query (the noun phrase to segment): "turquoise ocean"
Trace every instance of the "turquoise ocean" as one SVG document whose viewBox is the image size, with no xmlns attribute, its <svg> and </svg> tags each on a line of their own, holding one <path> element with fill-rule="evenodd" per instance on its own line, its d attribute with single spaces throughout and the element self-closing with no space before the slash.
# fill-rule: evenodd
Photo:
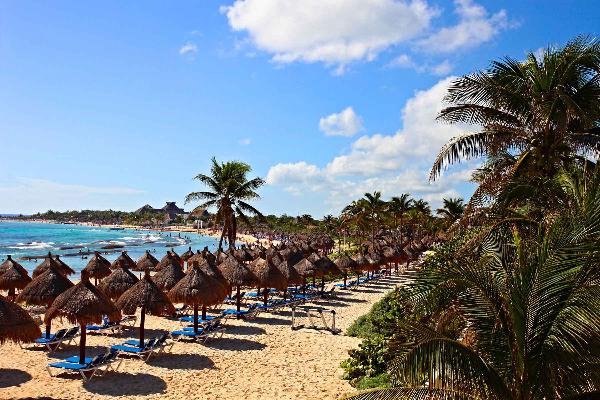
<svg viewBox="0 0 600 400">
<path fill-rule="evenodd" d="M 218 240 L 212 237 L 193 233 L 163 232 L 144 230 L 112 230 L 108 228 L 83 226 L 67 224 L 60 224 L 25 222 L 0 221 L 0 264 L 9 254 L 30 272 L 41 262 L 43 257 L 49 252 L 60 255 L 62 260 L 78 272 L 86 266 L 91 256 L 84 253 L 98 250 L 111 262 L 124 250 L 136 261 L 146 250 L 150 250 L 154 256 L 160 259 L 172 248 L 180 255 L 190 247 L 195 250 L 201 249 L 207 246 L 212 252 L 217 248 Z M 19 260 L 23 257 L 38 257 L 38 260 Z M 111 247 L 118 246 L 123 248 L 107 249 L 102 248 L 107 246 Z"/>
</svg>

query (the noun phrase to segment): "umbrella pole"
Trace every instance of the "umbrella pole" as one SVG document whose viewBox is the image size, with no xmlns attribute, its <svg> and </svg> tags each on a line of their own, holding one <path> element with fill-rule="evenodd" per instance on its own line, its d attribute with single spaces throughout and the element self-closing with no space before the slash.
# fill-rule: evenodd
<svg viewBox="0 0 600 400">
<path fill-rule="evenodd" d="M 144 338 L 145 312 L 145 307 L 142 307 L 141 309 L 141 313 L 139 339 L 139 347 L 142 348 L 144 347 Z"/>
<path fill-rule="evenodd" d="M 283 298 L 284 302 L 286 300 L 288 288 L 286 287 L 283 294 Z"/>
<path fill-rule="evenodd" d="M 307 278 L 303 277 L 303 284 L 302 289 L 304 297 L 306 294 L 306 279 Z"/>
<path fill-rule="evenodd" d="M 268 299 L 269 289 L 267 288 L 265 288 L 263 294 L 264 298 L 263 296 L 263 301 L 265 306 L 267 305 Z"/>
<path fill-rule="evenodd" d="M 85 357 L 86 337 L 86 324 L 84 323 L 80 323 L 80 329 L 81 333 L 80 338 L 80 358 L 79 363 L 81 364 L 85 364 Z"/>
<path fill-rule="evenodd" d="M 194 303 L 194 332 L 197 333 L 198 331 L 198 304 L 196 303 Z"/>
<path fill-rule="evenodd" d="M 344 272 L 344 289 L 348 288 L 347 287 L 347 272 Z"/>
<path fill-rule="evenodd" d="M 237 288 L 236 303 L 238 315 L 237 316 L 239 319 L 240 315 L 239 316 L 240 309 L 240 301 L 241 303 L 240 294 L 240 287 L 238 284 Z"/>
<path fill-rule="evenodd" d="M 51 330 L 51 323 L 49 320 L 48 323 L 46 325 L 46 337 L 47 339 L 50 338 Z"/>
<path fill-rule="evenodd" d="M 206 305 L 203 304 L 202 307 L 202 320 L 206 320 L 206 313 L 207 309 Z"/>
<path fill-rule="evenodd" d="M 324 293 L 325 281 L 325 277 L 323 274 L 321 284 L 321 295 L 325 294 Z"/>
</svg>

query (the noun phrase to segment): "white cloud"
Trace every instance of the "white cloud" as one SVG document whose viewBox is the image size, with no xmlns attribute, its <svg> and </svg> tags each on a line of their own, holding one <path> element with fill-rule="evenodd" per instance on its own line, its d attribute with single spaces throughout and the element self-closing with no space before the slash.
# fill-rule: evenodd
<svg viewBox="0 0 600 400">
<path fill-rule="evenodd" d="M 352 107 L 348 107 L 338 113 L 334 113 L 319 119 L 319 129 L 327 135 L 330 136 L 343 136 L 350 137 L 364 130 L 363 118 L 356 114 Z"/>
<path fill-rule="evenodd" d="M 434 75 L 443 76 L 447 75 L 452 71 L 453 67 L 453 66 L 448 60 L 444 60 L 444 61 L 438 64 L 431 67 L 430 68 L 430 72 L 434 74 Z"/>
<path fill-rule="evenodd" d="M 179 49 L 179 54 L 182 55 L 193 55 L 197 53 L 198 51 L 197 45 L 194 44 L 190 42 L 189 42 L 185 44 Z"/>
<path fill-rule="evenodd" d="M 238 144 L 242 146 L 246 146 L 250 145 L 252 141 L 251 140 L 250 138 L 243 138 L 238 140 Z"/>
<path fill-rule="evenodd" d="M 337 72 L 342 73 L 346 64 L 356 61 L 371 61 L 382 51 L 392 46 L 409 41 L 425 31 L 429 27 L 430 19 L 437 14 L 437 10 L 429 6 L 425 0 L 338 0 L 334 1 L 312 0 L 236 0 L 233 5 L 221 7 L 221 11 L 226 14 L 232 30 L 246 32 L 254 45 L 259 49 L 271 54 L 272 60 L 278 63 L 289 63 L 297 61 L 311 62 L 320 62 L 338 66 Z"/>
<path fill-rule="evenodd" d="M 393 59 L 385 66 L 388 68 L 409 68 L 414 70 L 420 73 L 426 72 L 438 76 L 444 76 L 449 74 L 453 70 L 453 66 L 447 59 L 438 64 L 434 65 L 425 64 L 421 65 L 414 61 L 409 55 L 405 54 L 401 54 Z"/>
<path fill-rule="evenodd" d="M 448 53 L 456 51 L 475 47 L 490 40 L 500 32 L 515 25 L 509 21 L 505 10 L 501 10 L 491 15 L 489 15 L 486 9 L 472 0 L 455 0 L 455 12 L 459 18 L 459 22 L 454 26 L 442 28 L 428 37 L 418 42 L 420 48 L 426 51 L 436 53 Z"/>
<path fill-rule="evenodd" d="M 117 204 L 122 204 L 125 198 L 131 199 L 131 208 L 135 207 L 142 199 L 140 198 L 144 191 L 125 187 L 87 186 L 89 185 L 67 184 L 41 179 L 19 178 L 15 181 L 0 185 L 0 208 L 1 212 L 27 213 L 45 211 L 49 209 L 62 210 L 88 208 L 102 209 L 115 208 Z"/>
<path fill-rule="evenodd" d="M 362 136 L 353 142 L 348 153 L 335 157 L 322 168 L 304 161 L 295 163 L 277 164 L 268 171 L 267 181 L 268 185 L 278 186 L 295 195 L 310 192 L 321 192 L 325 201 L 331 208 L 330 212 L 338 212 L 348 202 L 361 196 L 367 191 L 380 190 L 386 197 L 409 191 L 414 197 L 421 197 L 431 202 L 436 208 L 443 197 L 459 195 L 456 186 L 467 182 L 474 165 L 470 164 L 455 168 L 433 183 L 428 181 L 429 170 L 439 150 L 450 138 L 465 132 L 465 127 L 438 123 L 435 118 L 444 105 L 443 98 L 451 81 L 456 77 L 449 77 L 440 81 L 429 89 L 416 92 L 414 96 L 407 101 L 402 111 L 403 126 L 394 134 L 389 135 L 379 134 Z"/>
</svg>

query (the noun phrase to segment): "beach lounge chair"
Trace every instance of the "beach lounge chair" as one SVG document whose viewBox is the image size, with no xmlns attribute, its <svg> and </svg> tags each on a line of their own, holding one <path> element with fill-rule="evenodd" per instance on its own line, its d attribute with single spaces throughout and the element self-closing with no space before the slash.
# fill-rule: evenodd
<svg viewBox="0 0 600 400">
<path fill-rule="evenodd" d="M 103 323 L 100 325 L 87 325 L 86 330 L 92 333 L 107 333 L 107 331 L 115 332 L 116 331 L 121 331 L 125 327 L 133 327 L 136 321 L 137 321 L 137 317 L 132 315 L 126 315 L 121 320 L 114 322 L 110 322 L 106 316 L 103 317 Z"/>
<path fill-rule="evenodd" d="M 134 356 L 138 357 L 144 361 L 147 361 L 153 353 L 154 349 L 157 339 L 154 338 L 147 340 L 143 347 L 127 345 L 128 344 L 116 345 L 111 346 L 111 350 L 117 351 L 119 355 L 125 355 Z"/>
<path fill-rule="evenodd" d="M 174 343 L 168 343 L 167 340 L 169 337 L 169 333 L 164 333 L 154 339 L 156 340 L 154 345 L 153 350 L 159 354 L 165 351 L 166 348 L 169 348 L 169 352 L 170 351 Z M 123 343 L 123 345 L 134 347 L 139 347 L 139 340 L 131 339 Z"/>
<path fill-rule="evenodd" d="M 221 319 L 215 319 L 203 328 L 199 329 L 197 335 L 194 331 L 194 327 L 184 327 L 182 331 L 178 332 L 188 332 L 192 335 L 184 333 L 178 335 L 182 337 L 192 338 L 197 340 L 199 339 L 204 342 L 208 341 L 211 338 L 222 337 L 226 328 L 221 322 Z"/>
<path fill-rule="evenodd" d="M 53 334 L 51 334 L 48 338 L 44 337 L 39 338 L 35 340 L 35 344 L 39 344 L 43 345 L 47 348 L 49 352 L 53 352 L 57 350 L 61 345 L 66 344 L 70 344 L 79 334 L 79 327 L 76 326 L 69 329 L 62 329 Z"/>
<path fill-rule="evenodd" d="M 198 317 L 198 323 L 201 324 L 205 324 L 217 317 L 208 315 L 203 320 L 201 316 Z M 189 323 L 193 323 L 194 319 L 193 315 L 189 315 L 191 316 L 187 316 L 179 318 L 179 321 L 182 322 Z"/>
<path fill-rule="evenodd" d="M 93 357 L 86 357 L 84 364 L 79 363 L 79 356 L 70 357 L 62 361 L 48 364 L 47 369 L 48 372 L 51 377 L 57 376 L 52 374 L 52 369 L 59 369 L 70 372 L 76 372 L 80 373 L 84 382 L 91 380 L 95 374 L 104 374 L 110 370 L 117 371 L 122 361 L 117 359 L 117 352 L 110 350 L 109 352 Z M 100 369 L 104 367 L 106 369 L 102 372 Z M 116 367 L 113 366 L 117 363 Z"/>
</svg>

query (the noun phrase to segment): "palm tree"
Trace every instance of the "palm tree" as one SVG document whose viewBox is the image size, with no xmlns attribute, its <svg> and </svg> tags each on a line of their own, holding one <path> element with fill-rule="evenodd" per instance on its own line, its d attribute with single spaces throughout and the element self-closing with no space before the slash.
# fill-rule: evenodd
<svg viewBox="0 0 600 400">
<path fill-rule="evenodd" d="M 402 243 L 402 237 L 403 221 L 405 214 L 412 206 L 414 200 L 410 198 L 410 193 L 404 193 L 399 196 L 392 197 L 388 203 L 388 211 L 392 213 L 394 220 L 394 229 L 399 229 L 399 242 Z M 399 227 L 397 223 L 399 219 Z"/>
<path fill-rule="evenodd" d="M 495 158 L 495 162 L 486 166 L 493 169 L 484 177 L 480 175 L 480 184 L 471 201 L 480 202 L 487 197 L 493 197 L 513 177 L 551 177 L 562 167 L 588 164 L 590 154 L 598 150 L 600 143 L 600 40 L 578 37 L 561 48 L 547 48 L 541 56 L 529 52 L 524 62 L 508 58 L 492 62 L 490 69 L 459 78 L 450 87 L 445 100 L 452 105 L 442 110 L 438 117 L 442 122 L 476 124 L 480 129 L 474 133 L 468 133 L 453 139 L 443 147 L 431 170 L 430 179 L 436 179 L 444 167 L 461 160 L 485 156 Z"/>
<path fill-rule="evenodd" d="M 230 248 L 235 248 L 237 229 L 237 218 L 241 219 L 250 226 L 246 213 L 264 218 L 258 210 L 250 205 L 247 201 L 260 198 L 256 190 L 264 184 L 263 180 L 257 177 L 249 180 L 247 176 L 251 171 L 251 167 L 247 164 L 239 161 L 230 161 L 220 164 L 213 156 L 210 175 L 198 174 L 194 179 L 199 181 L 208 187 L 209 191 L 193 192 L 187 195 L 185 202 L 204 200 L 200 207 L 207 208 L 213 206 L 217 207 L 216 222 L 223 224 L 218 250 L 222 249 L 223 238 L 227 236 Z"/>
<path fill-rule="evenodd" d="M 425 265 L 419 276 L 406 292 L 405 299 L 421 318 L 400 321 L 395 338 L 390 346 L 394 359 L 390 364 L 394 388 L 369 392 L 351 397 L 357 399 L 489 399 L 493 400 L 592 399 L 600 394 L 600 373 L 598 367 L 600 355 L 600 249 L 597 244 L 600 233 L 600 180 L 597 174 L 592 181 L 569 177 L 562 178 L 562 187 L 568 198 L 562 214 L 546 222 L 523 219 L 498 225 L 476 243 L 446 257 L 442 264 Z"/>
<path fill-rule="evenodd" d="M 371 193 L 365 193 L 363 198 L 361 199 L 364 211 L 365 212 L 369 222 L 371 233 L 371 244 L 373 247 L 374 243 L 375 231 L 377 227 L 379 227 L 385 208 L 386 204 L 381 198 L 381 192 L 377 191 Z"/>
<path fill-rule="evenodd" d="M 460 219 L 465 209 L 465 206 L 462 198 L 443 198 L 443 207 L 436 210 L 436 213 L 441 216 L 447 221 L 448 225 L 452 224 L 456 221 Z"/>
</svg>

